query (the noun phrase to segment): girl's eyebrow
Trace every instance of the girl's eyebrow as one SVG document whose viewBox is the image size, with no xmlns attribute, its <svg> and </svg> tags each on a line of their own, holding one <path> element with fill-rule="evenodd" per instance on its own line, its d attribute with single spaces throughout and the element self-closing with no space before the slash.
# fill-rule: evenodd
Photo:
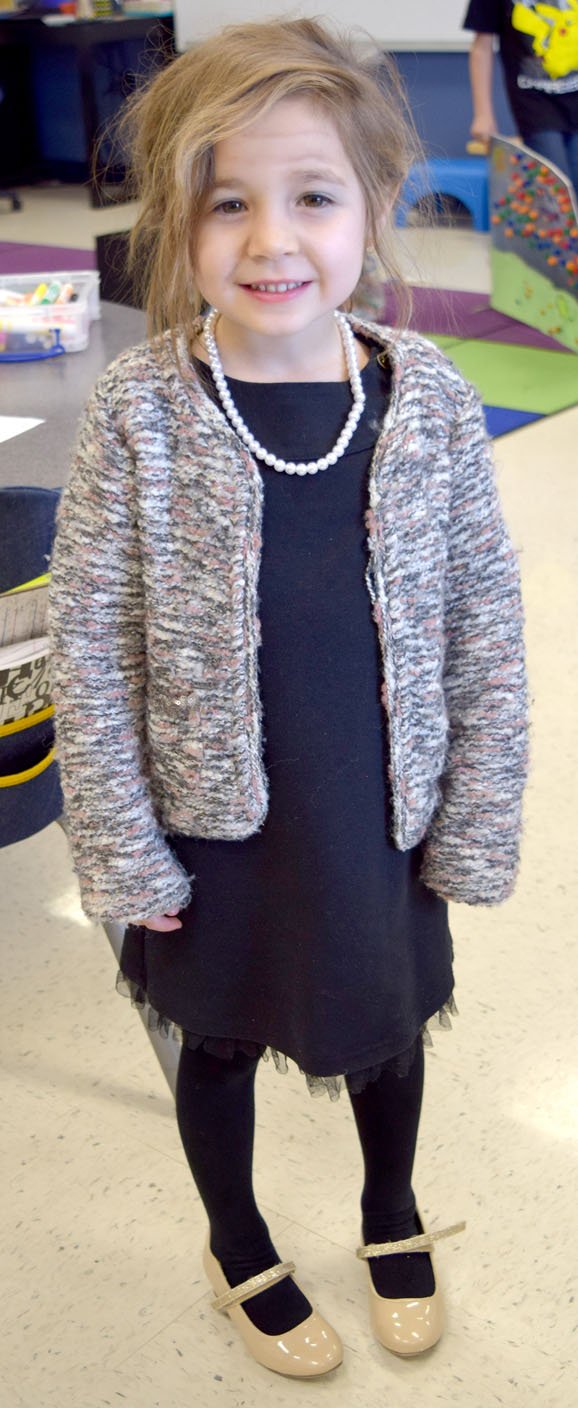
<svg viewBox="0 0 578 1408">
<path fill-rule="evenodd" d="M 316 182 L 323 182 L 342 187 L 347 183 L 337 173 L 330 168 L 320 168 L 315 169 L 303 168 L 296 168 L 289 173 L 290 177 L 307 183 Z M 228 176 L 224 175 L 215 181 L 211 188 L 211 193 L 234 190 L 239 191 L 245 190 L 250 183 L 245 182 L 238 176 Z"/>
<path fill-rule="evenodd" d="M 307 182 L 316 182 L 318 181 L 327 182 L 334 185 L 343 186 L 346 184 L 342 177 L 330 168 L 321 167 L 316 169 L 304 169 L 300 168 L 291 173 L 296 176 Z"/>
</svg>

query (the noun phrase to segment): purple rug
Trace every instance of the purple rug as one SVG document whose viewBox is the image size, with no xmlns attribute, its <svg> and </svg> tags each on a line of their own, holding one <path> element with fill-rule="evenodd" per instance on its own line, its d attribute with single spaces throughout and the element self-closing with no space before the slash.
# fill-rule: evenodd
<svg viewBox="0 0 578 1408">
<path fill-rule="evenodd" d="M 540 348 L 547 350 L 566 351 L 556 340 L 491 308 L 488 295 L 464 291 L 448 290 L 414 285 L 412 289 L 413 313 L 410 326 L 415 331 L 459 338 L 497 341 Z M 391 292 L 386 290 L 383 318 L 387 322 L 395 322 L 395 299 Z"/>
<path fill-rule="evenodd" d="M 96 254 L 94 250 L 89 250 L 38 244 L 29 244 L 0 241 L 0 276 L 90 269 L 96 267 Z"/>
</svg>

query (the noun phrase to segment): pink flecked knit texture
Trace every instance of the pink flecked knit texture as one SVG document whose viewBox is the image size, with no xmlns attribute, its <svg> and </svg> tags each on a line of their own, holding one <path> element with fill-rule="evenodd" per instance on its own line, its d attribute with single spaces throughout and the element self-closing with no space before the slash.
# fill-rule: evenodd
<svg viewBox="0 0 578 1408">
<path fill-rule="evenodd" d="M 123 353 L 100 378 L 87 407 L 69 480 L 62 497 L 53 557 L 50 605 L 57 743 L 70 841 L 85 911 L 92 918 L 134 920 L 187 903 L 192 884 L 165 841 L 167 832 L 239 840 L 258 832 L 267 814 L 268 786 L 264 770 L 258 667 L 258 590 L 263 492 L 259 468 L 185 362 L 179 371 L 168 336 Z M 426 339 L 352 319 L 354 326 L 387 350 L 393 369 L 391 402 L 377 439 L 369 480 L 367 581 L 384 662 L 382 695 L 389 728 L 394 841 L 403 850 L 425 839 L 423 878 L 440 895 L 469 903 L 495 904 L 512 892 L 518 864 L 522 796 L 527 766 L 527 703 L 518 563 L 502 517 L 479 397 L 448 359 Z"/>
</svg>

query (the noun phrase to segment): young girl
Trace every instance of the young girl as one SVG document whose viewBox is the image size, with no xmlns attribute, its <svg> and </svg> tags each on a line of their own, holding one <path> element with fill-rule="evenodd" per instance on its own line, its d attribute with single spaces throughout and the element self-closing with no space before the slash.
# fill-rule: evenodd
<svg viewBox="0 0 578 1408">
<path fill-rule="evenodd" d="M 203 1263 L 218 1298 L 258 1362 L 293 1377 L 324 1374 L 342 1361 L 340 1338 L 311 1305 L 273 1246 L 252 1189 L 255 1072 L 262 1054 L 298 1063 L 312 1091 L 348 1089 L 366 1168 L 361 1201 L 373 1330 L 385 1347 L 404 1355 L 426 1350 L 442 1333 L 442 1306 L 411 1182 L 423 1086 L 423 1030 L 434 1014 L 447 1025 L 454 985 L 446 900 L 493 905 L 510 894 L 515 880 L 525 759 L 525 690 L 517 564 L 501 517 L 479 399 L 448 360 L 423 338 L 344 315 L 370 245 L 388 262 L 393 203 L 413 156 L 411 133 L 390 69 L 313 21 L 299 20 L 232 27 L 182 56 L 138 99 L 133 113 L 141 202 L 133 249 L 146 268 L 151 338 L 118 358 L 94 388 L 63 500 L 53 560 L 52 621 L 59 753 L 71 846 L 88 916 L 128 921 L 121 962 L 125 985 L 157 1022 L 183 1032 L 176 1109 L 184 1148 L 210 1223 Z"/>
</svg>

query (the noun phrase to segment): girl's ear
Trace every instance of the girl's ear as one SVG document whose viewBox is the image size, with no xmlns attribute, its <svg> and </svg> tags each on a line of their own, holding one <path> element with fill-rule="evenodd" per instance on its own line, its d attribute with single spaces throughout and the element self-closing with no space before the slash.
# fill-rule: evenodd
<svg viewBox="0 0 578 1408">
<path fill-rule="evenodd" d="M 378 215 L 378 228 L 382 231 L 391 226 L 394 222 L 394 212 L 401 194 L 403 183 L 400 181 L 388 191 L 387 195 L 383 202 Z"/>
<path fill-rule="evenodd" d="M 389 191 L 377 213 L 375 224 L 371 229 L 368 222 L 366 241 L 366 251 L 368 255 L 375 254 L 374 242 L 376 234 L 378 237 L 390 229 L 394 222 L 394 212 L 401 190 L 401 182 L 395 188 Z"/>
</svg>

